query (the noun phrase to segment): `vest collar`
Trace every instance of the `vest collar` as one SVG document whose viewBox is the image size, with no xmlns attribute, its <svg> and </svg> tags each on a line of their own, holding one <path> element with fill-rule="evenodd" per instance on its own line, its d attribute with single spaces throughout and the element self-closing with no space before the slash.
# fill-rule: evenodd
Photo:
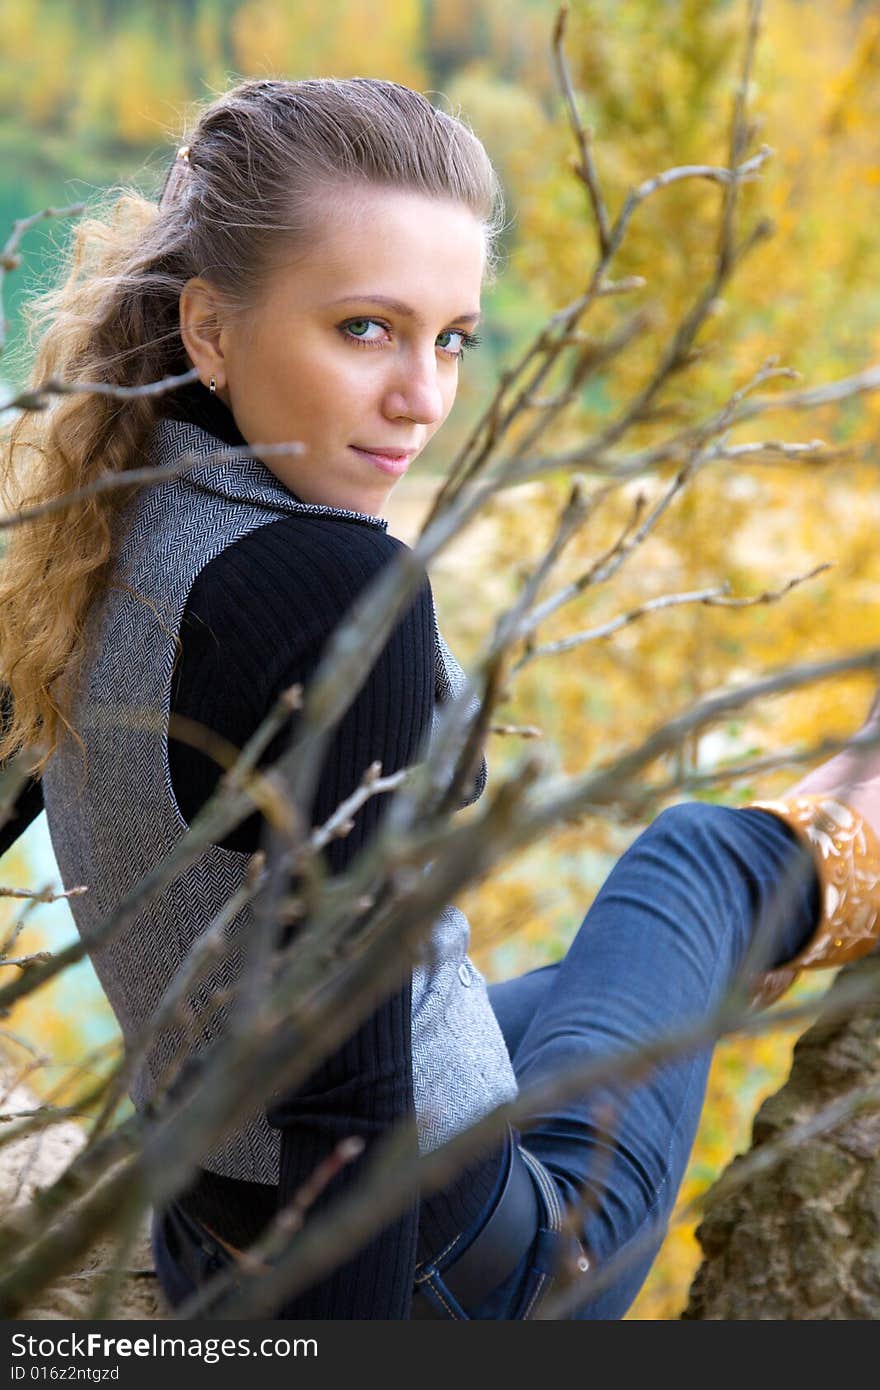
<svg viewBox="0 0 880 1390">
<path fill-rule="evenodd" d="M 304 502 L 282 483 L 262 461 L 241 451 L 241 446 L 228 444 L 194 423 L 172 418 L 161 418 L 155 424 L 150 445 L 150 456 L 153 466 L 170 466 L 181 461 L 185 455 L 193 456 L 197 461 L 178 476 L 184 485 L 236 501 L 258 504 L 282 513 L 300 513 L 339 517 L 387 530 L 387 520 L 370 514 Z M 436 732 L 439 706 L 460 694 L 466 682 L 465 674 L 441 635 L 432 600 L 436 701 L 432 724 Z M 459 802 L 460 806 L 469 805 L 481 795 L 487 779 L 487 762 L 484 754 L 475 781 Z M 471 718 L 475 718 L 480 706 L 479 696 L 475 693 L 468 702 Z M 449 756 L 454 761 L 458 749 L 450 748 Z"/>
<path fill-rule="evenodd" d="M 150 444 L 153 466 L 168 467 L 178 463 L 188 454 L 198 460 L 180 475 L 181 482 L 190 487 L 237 501 L 262 505 L 286 513 L 298 513 L 336 517 L 368 524 L 387 532 L 387 519 L 355 510 L 305 502 L 299 498 L 259 459 L 241 451 L 241 446 L 227 444 L 193 422 L 161 417 L 155 424 Z"/>
</svg>

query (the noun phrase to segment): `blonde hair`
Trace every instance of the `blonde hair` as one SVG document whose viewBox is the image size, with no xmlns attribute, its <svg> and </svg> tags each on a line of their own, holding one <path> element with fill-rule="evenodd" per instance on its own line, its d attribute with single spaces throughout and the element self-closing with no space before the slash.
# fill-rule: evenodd
<svg viewBox="0 0 880 1390">
<path fill-rule="evenodd" d="M 277 261 L 313 245 L 325 195 L 358 185 L 380 185 L 458 201 L 474 211 L 484 229 L 486 283 L 494 282 L 504 213 L 502 189 L 486 150 L 468 126 L 404 85 L 372 78 L 243 81 L 202 107 L 184 138 L 189 154 L 174 159 L 159 198 L 153 201 L 128 185 L 101 193 L 75 227 L 58 282 L 24 307 L 29 341 L 36 346 L 29 386 L 55 379 L 137 386 L 190 369 L 179 332 L 179 297 L 184 284 L 194 275 L 210 278 L 230 312 L 245 310 L 258 298 Z M 39 743 L 35 772 L 41 774 L 59 739 L 59 720 L 74 734 L 58 681 L 74 669 L 87 610 L 111 574 L 113 518 L 134 489 L 121 485 L 63 505 L 7 529 L 0 575 L 0 678 L 12 691 L 12 708 L 0 733 L 0 762 Z M 0 454 L 0 493 L 9 514 L 61 498 L 107 473 L 121 473 L 144 464 L 144 447 L 161 408 L 161 397 L 144 395 L 121 399 L 96 392 L 57 395 L 45 411 L 23 411 L 14 422 Z"/>
</svg>

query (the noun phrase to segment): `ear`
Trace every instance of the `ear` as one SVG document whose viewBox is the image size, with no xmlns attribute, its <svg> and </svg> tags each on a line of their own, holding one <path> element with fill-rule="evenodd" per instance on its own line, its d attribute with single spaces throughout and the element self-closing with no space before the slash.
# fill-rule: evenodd
<svg viewBox="0 0 880 1390">
<path fill-rule="evenodd" d="M 226 386 L 226 366 L 223 348 L 223 330 L 224 322 L 219 292 L 211 282 L 201 277 L 194 277 L 187 281 L 181 292 L 179 306 L 181 339 L 192 365 L 198 370 L 205 386 L 213 376 L 219 388 Z"/>
</svg>

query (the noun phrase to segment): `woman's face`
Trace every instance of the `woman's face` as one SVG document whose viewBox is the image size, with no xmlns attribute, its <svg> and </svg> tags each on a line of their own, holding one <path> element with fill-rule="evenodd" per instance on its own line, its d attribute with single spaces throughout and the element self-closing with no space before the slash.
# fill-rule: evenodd
<svg viewBox="0 0 880 1390">
<path fill-rule="evenodd" d="M 244 438 L 251 445 L 300 441 L 305 447 L 301 454 L 268 454 L 262 461 L 302 500 L 380 515 L 392 490 L 448 416 L 456 395 L 462 349 L 479 316 L 485 245 L 481 223 L 465 205 L 409 192 L 376 188 L 361 190 L 329 203 L 316 245 L 305 258 L 275 270 L 257 306 L 209 331 L 202 320 L 208 305 L 201 280 L 190 281 L 181 296 L 181 331 L 190 356 L 206 384 L 212 375 Z M 408 454 L 395 462 L 372 456 L 370 451 Z"/>
</svg>

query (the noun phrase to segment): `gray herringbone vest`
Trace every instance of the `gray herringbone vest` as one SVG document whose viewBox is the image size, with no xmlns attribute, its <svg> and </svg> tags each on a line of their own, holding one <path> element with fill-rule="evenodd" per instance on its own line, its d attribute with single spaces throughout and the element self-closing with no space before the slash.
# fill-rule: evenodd
<svg viewBox="0 0 880 1390">
<path fill-rule="evenodd" d="M 63 737 L 44 772 L 42 783 L 49 831 L 64 885 L 88 884 L 88 892 L 68 900 L 84 943 L 136 883 L 170 852 L 188 828 L 174 798 L 169 769 L 167 735 L 175 642 L 190 589 L 203 567 L 238 538 L 291 512 L 356 517 L 387 530 L 385 519 L 299 501 L 261 461 L 235 451 L 193 424 L 161 419 L 151 436 L 150 463 L 165 467 L 194 452 L 200 461 L 190 470 L 133 496 L 119 515 L 113 575 L 87 617 L 85 660 L 76 678 L 72 721 L 87 746 L 88 774 L 84 780 L 81 749 L 69 735 Z M 517 1092 L 517 1081 L 481 975 L 466 956 L 470 929 L 463 913 L 450 904 L 433 924 L 432 949 L 412 974 L 413 1097 L 423 1153 Z M 195 938 L 242 884 L 251 855 L 211 846 L 106 946 L 89 953 L 127 1043 L 145 1026 Z M 225 1009 L 200 1019 L 210 994 L 231 984 L 241 964 L 239 952 L 232 952 L 204 981 L 192 1003 L 193 1026 L 162 1032 L 131 1084 L 131 1099 L 142 1108 L 168 1067 L 188 1051 L 206 1046 L 224 1026 Z M 203 1158 L 203 1166 L 227 1177 L 277 1183 L 279 1138 L 261 1111 Z M 439 633 L 435 620 L 436 694 L 440 702 L 460 691 L 464 675 Z M 126 715 L 144 710 L 155 712 L 155 730 Z M 238 915 L 229 932 L 247 932 L 251 908 Z M 483 793 L 485 764 L 465 805 Z"/>
</svg>

